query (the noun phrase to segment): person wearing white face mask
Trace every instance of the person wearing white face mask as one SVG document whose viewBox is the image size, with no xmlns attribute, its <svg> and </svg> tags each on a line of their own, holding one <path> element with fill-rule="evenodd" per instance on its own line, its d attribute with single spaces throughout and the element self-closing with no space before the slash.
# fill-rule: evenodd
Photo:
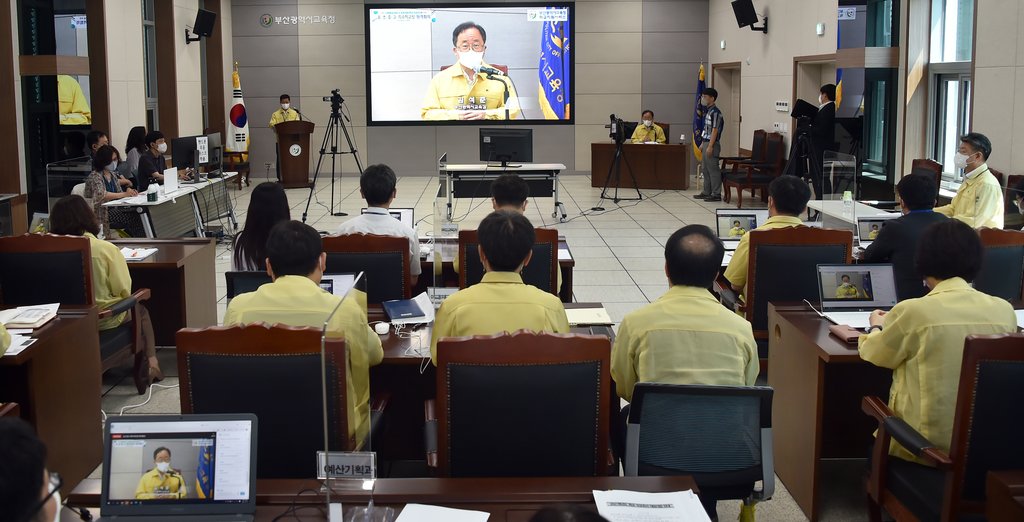
<svg viewBox="0 0 1024 522">
<path fill-rule="evenodd" d="M 520 113 L 517 95 L 511 81 L 487 70 L 497 70 L 483 59 L 486 48 L 486 30 L 472 21 L 459 24 L 453 31 L 453 51 L 456 63 L 444 69 L 431 80 L 421 108 L 421 118 L 425 120 L 488 120 L 515 119 Z M 507 112 L 505 99 L 506 89 L 508 93 Z"/>
<path fill-rule="evenodd" d="M 0 480 L 0 516 L 5 520 L 36 522 L 60 521 L 61 498 L 59 490 L 63 484 L 59 476 L 46 469 L 47 450 L 30 425 L 19 418 L 8 417 L 0 419 Z"/>
<path fill-rule="evenodd" d="M 663 129 L 658 125 L 653 123 L 654 114 L 652 110 L 643 110 L 640 124 L 636 127 L 631 138 L 632 143 L 657 143 L 662 144 L 666 142 L 666 138 Z"/>
<path fill-rule="evenodd" d="M 819 109 L 814 118 L 810 130 L 810 135 L 814 148 L 815 156 L 813 160 L 819 166 L 823 165 L 825 151 L 834 151 L 838 150 L 835 140 L 835 125 L 836 107 L 834 102 L 836 95 L 836 84 L 826 84 L 819 89 Z M 820 200 L 825 195 L 833 192 L 831 181 L 827 175 L 817 179 L 810 175 L 816 199 Z"/>
<path fill-rule="evenodd" d="M 170 466 L 171 456 L 170 450 L 165 447 L 159 447 L 153 452 L 154 468 L 147 472 L 141 477 L 135 493 L 135 499 L 181 499 L 186 498 L 188 494 L 186 484 L 181 474 Z"/>
<path fill-rule="evenodd" d="M 154 130 L 148 133 L 145 138 L 146 152 L 142 153 L 139 159 L 138 176 L 138 192 L 145 192 L 151 183 L 164 181 L 163 172 L 168 168 L 164 156 L 167 151 L 167 144 L 164 135 L 159 131 Z M 188 171 L 178 170 L 179 179 L 188 179 Z"/>
<path fill-rule="evenodd" d="M 122 188 L 118 181 L 117 168 L 120 159 L 120 155 L 116 148 L 109 145 L 103 145 L 96 150 L 92 160 L 93 170 L 86 179 L 83 195 L 87 200 L 92 202 L 94 212 L 103 231 L 111 231 L 107 208 L 102 205 L 107 202 L 128 197 L 136 196 L 138 192 L 130 188 Z"/>
<path fill-rule="evenodd" d="M 275 143 L 277 142 L 276 126 L 283 122 L 299 120 L 300 118 L 298 111 L 290 106 L 290 94 L 281 94 L 279 98 L 281 108 L 273 112 L 269 123 L 269 127 L 275 130 Z M 281 181 L 280 166 L 280 160 L 278 148 L 276 144 L 274 148 L 276 157 L 275 163 L 277 180 Z"/>
<path fill-rule="evenodd" d="M 979 133 L 972 132 L 960 138 L 960 144 L 954 159 L 954 164 L 958 170 L 963 169 L 965 173 L 964 180 L 950 204 L 935 208 L 935 212 L 960 220 L 974 228 L 989 227 L 1002 229 L 1004 225 L 1004 202 L 1000 184 L 988 167 L 986 162 L 992 151 L 991 141 L 985 136 Z"/>
</svg>

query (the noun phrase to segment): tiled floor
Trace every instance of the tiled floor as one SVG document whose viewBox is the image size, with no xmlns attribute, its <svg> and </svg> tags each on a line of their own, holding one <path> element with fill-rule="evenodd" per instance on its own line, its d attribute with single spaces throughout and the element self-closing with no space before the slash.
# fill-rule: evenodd
<svg viewBox="0 0 1024 522">
<path fill-rule="evenodd" d="M 691 198 L 697 191 L 666 191 L 644 190 L 643 201 L 623 201 L 619 203 L 598 199 L 602 189 L 590 187 L 590 176 L 572 175 L 560 179 L 561 198 L 569 217 L 567 222 L 559 223 L 552 216 L 553 200 L 549 197 L 531 198 L 526 215 L 537 226 L 555 227 L 566 237 L 576 262 L 574 273 L 574 301 L 603 302 L 614 321 L 619 322 L 625 314 L 654 300 L 666 290 L 668 285 L 664 272 L 663 244 L 676 229 L 688 224 L 703 224 L 714 228 L 714 208 L 728 205 L 707 203 Z M 399 180 L 394 207 L 414 207 L 421 237 L 433 234 L 436 178 L 424 177 L 406 177 Z M 865 518 L 858 468 L 841 474 L 835 491 L 827 491 L 822 520 L 861 520 Z M 125 413 L 179 413 L 175 355 L 173 349 L 165 348 L 158 351 L 167 378 L 162 384 L 171 388 L 155 388 L 146 405 L 129 409 Z M 117 414 L 126 406 L 142 403 L 147 398 L 137 395 L 128 378 L 109 373 L 105 378 L 104 411 L 109 414 Z M 319 230 L 331 231 L 349 218 L 330 216 L 330 180 L 321 179 L 311 201 L 306 222 Z M 782 484 L 777 480 L 775 498 L 758 506 L 759 519 L 771 521 L 806 520 Z M 335 210 L 357 215 L 364 203 L 359 196 L 357 177 L 347 173 L 336 185 Z M 453 213 L 462 227 L 473 228 L 492 209 L 488 198 L 456 200 Z M 226 240 L 217 247 L 217 291 L 219 320 L 223 318 L 226 289 L 222 273 L 231 267 L 231 251 Z M 310 191 L 287 190 L 293 219 L 301 219 Z M 252 186 L 239 191 L 231 189 L 239 222 L 244 223 Z M 732 520 L 738 516 L 738 502 L 720 502 L 720 520 Z M 636 196 L 634 191 L 620 191 L 622 197 Z M 606 211 L 591 211 L 599 202 Z M 253 186 L 264 179 L 253 179 Z"/>
</svg>

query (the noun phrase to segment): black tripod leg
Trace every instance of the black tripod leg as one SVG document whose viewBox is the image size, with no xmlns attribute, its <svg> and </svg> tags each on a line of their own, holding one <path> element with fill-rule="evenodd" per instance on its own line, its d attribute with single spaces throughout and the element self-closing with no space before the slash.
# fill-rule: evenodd
<svg viewBox="0 0 1024 522">
<path fill-rule="evenodd" d="M 637 193 L 637 201 L 644 199 L 641 193 L 633 170 L 627 156 L 625 155 L 623 150 L 622 158 L 626 163 L 631 179 L 634 183 L 634 187 Z"/>
<path fill-rule="evenodd" d="M 310 205 L 315 189 L 324 157 L 326 153 L 327 144 L 329 143 L 333 132 L 334 122 L 336 116 L 332 114 L 327 125 L 323 142 L 319 151 L 320 156 L 315 169 L 314 176 L 309 188 L 309 195 L 307 199 L 307 203 L 304 211 L 302 215 L 302 223 L 306 222 Z M 333 212 L 333 201 L 331 211 Z"/>
</svg>

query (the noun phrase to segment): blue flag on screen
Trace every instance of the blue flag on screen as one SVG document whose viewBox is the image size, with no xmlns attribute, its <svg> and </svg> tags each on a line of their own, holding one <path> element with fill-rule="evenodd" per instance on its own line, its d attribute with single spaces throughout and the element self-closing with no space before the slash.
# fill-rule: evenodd
<svg viewBox="0 0 1024 522">
<path fill-rule="evenodd" d="M 213 491 L 213 478 L 214 474 L 212 445 L 202 446 L 202 448 L 198 453 L 196 487 L 197 497 L 204 499 L 211 498 Z"/>
<path fill-rule="evenodd" d="M 543 26 L 540 47 L 540 57 L 538 69 L 539 78 L 539 103 L 545 119 L 570 119 L 571 110 L 569 97 L 570 89 L 570 30 L 569 21 L 546 21 Z"/>
<path fill-rule="evenodd" d="M 843 68 L 836 68 L 836 97 L 833 101 L 837 110 L 842 102 L 843 78 Z M 840 25 L 837 23 L 837 50 L 841 48 Z"/>
<path fill-rule="evenodd" d="M 705 85 L 705 70 L 702 63 L 699 68 L 695 99 L 695 106 L 693 118 L 693 134 L 692 145 L 695 157 L 699 162 L 702 158 L 702 154 L 700 150 L 700 146 L 703 140 L 702 136 L 704 123 L 705 109 L 701 104 L 701 98 Z"/>
</svg>

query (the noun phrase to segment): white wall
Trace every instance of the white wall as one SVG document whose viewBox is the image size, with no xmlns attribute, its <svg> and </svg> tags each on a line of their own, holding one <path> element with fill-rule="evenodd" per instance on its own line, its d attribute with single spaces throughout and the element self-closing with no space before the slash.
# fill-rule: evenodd
<svg viewBox="0 0 1024 522">
<path fill-rule="evenodd" d="M 145 73 L 143 55 L 142 7 L 140 2 L 123 2 L 117 4 L 116 8 L 106 10 L 104 14 L 106 34 L 108 85 L 110 101 L 110 128 L 106 129 L 112 140 L 111 144 L 126 154 L 123 149 L 128 133 L 132 127 L 145 124 L 146 119 L 145 106 Z"/>
<path fill-rule="evenodd" d="M 789 115 L 775 111 L 775 100 L 791 100 L 793 88 L 793 57 L 830 54 L 836 51 L 837 0 L 756 0 L 755 7 L 760 14 L 769 18 L 768 34 L 737 27 L 735 16 L 729 1 L 723 0 L 711 0 L 709 24 L 709 62 L 716 63 L 739 61 L 741 65 L 742 113 L 743 120 L 740 127 L 740 147 L 750 149 L 753 130 L 760 129 L 772 130 L 773 121 L 791 124 Z M 825 34 L 819 37 L 814 30 L 817 23 L 825 23 Z M 726 40 L 726 50 L 720 48 L 720 40 Z M 790 137 L 788 133 L 785 137 L 787 144 Z"/>
<path fill-rule="evenodd" d="M 198 0 L 174 0 L 174 21 L 175 33 L 174 42 L 176 61 L 178 109 L 178 135 L 183 136 L 202 134 L 203 126 L 201 63 L 200 42 L 192 42 L 186 46 L 184 31 L 186 26 L 191 29 L 198 11 Z"/>
<path fill-rule="evenodd" d="M 993 152 L 988 162 L 991 167 L 1007 175 L 1024 173 L 1024 113 L 1024 33 L 1024 5 L 1018 0 L 980 0 L 976 3 L 977 29 L 975 36 L 974 105 L 971 129 L 989 136 L 993 145 Z"/>
</svg>

